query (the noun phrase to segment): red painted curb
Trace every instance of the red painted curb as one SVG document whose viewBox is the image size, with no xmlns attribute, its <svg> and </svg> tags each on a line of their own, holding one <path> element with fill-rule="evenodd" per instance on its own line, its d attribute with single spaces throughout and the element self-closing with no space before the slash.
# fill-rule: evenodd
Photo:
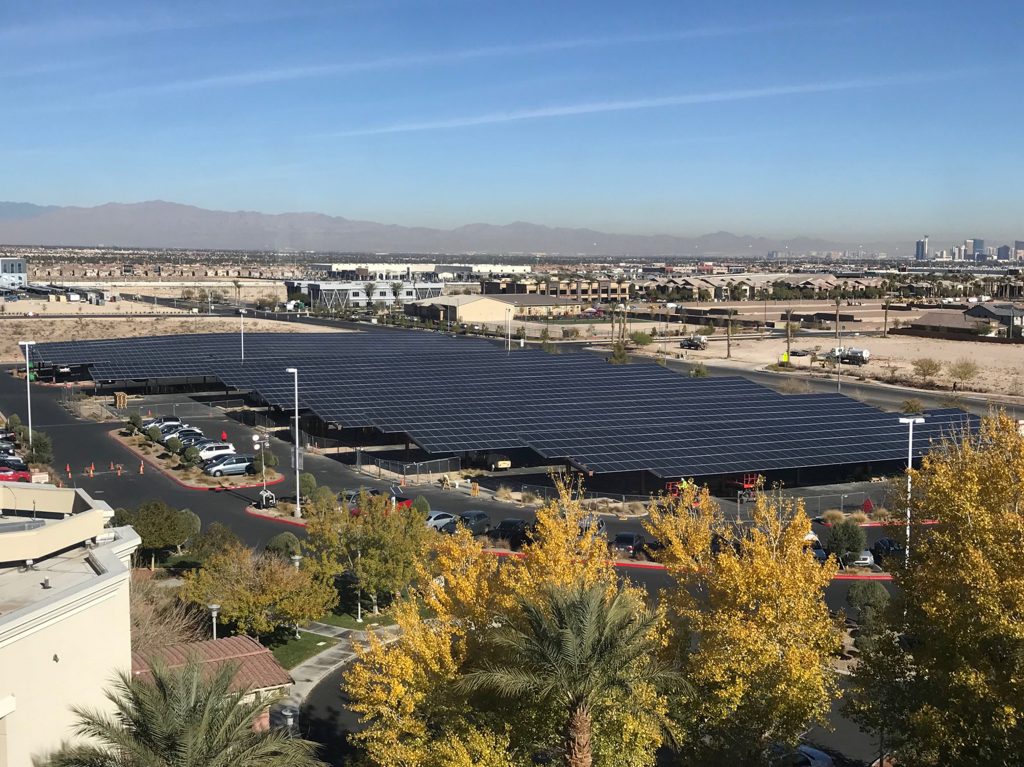
<svg viewBox="0 0 1024 767">
<path fill-rule="evenodd" d="M 304 528 L 306 527 L 306 522 L 302 519 L 283 517 L 261 513 L 250 506 L 246 506 L 245 512 L 250 515 L 263 519 Z"/>
<path fill-rule="evenodd" d="M 625 561 L 613 560 L 611 564 L 618 568 L 656 570 L 667 570 L 665 565 L 653 562 Z M 892 575 L 885 573 L 863 574 L 849 574 L 837 573 L 832 580 L 863 580 L 892 581 Z M 245 509 L 247 514 L 268 520 L 300 527 L 307 526 L 303 520 L 281 517 L 260 513 L 250 506 Z M 498 557 L 508 557 L 520 559 L 525 557 L 524 553 L 505 550 L 485 548 L 482 552 Z"/>
<path fill-rule="evenodd" d="M 242 489 L 263 488 L 263 483 L 229 486 L 209 486 L 199 487 L 188 484 L 164 470 L 162 466 L 154 461 L 151 457 L 138 452 L 116 437 L 116 433 L 119 429 L 107 432 L 109 437 L 130 453 L 151 466 L 163 476 L 187 490 L 202 491 L 221 491 Z M 285 481 L 286 477 L 282 475 L 277 479 L 266 482 L 267 486 L 276 485 Z M 127 475 L 133 472 L 124 471 Z"/>
</svg>

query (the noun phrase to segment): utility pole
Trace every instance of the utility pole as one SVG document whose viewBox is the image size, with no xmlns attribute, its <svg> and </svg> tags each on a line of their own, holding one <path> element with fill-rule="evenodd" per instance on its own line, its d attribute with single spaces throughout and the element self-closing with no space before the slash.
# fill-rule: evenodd
<svg viewBox="0 0 1024 767">
<path fill-rule="evenodd" d="M 883 333 L 883 337 L 887 336 L 888 319 L 888 315 L 890 303 L 890 299 L 886 297 L 884 304 L 884 312 Z"/>
<path fill-rule="evenodd" d="M 792 310 L 790 307 L 786 312 L 786 333 L 787 355 L 787 360 L 791 359 L 790 353 L 791 351 L 791 337 L 792 333 L 791 326 L 791 320 Z"/>
<path fill-rule="evenodd" d="M 840 327 L 839 323 L 840 303 L 841 300 L 838 293 L 835 300 L 836 302 L 835 326 L 836 338 L 838 342 L 840 335 Z"/>
<path fill-rule="evenodd" d="M 727 316 L 726 320 L 727 338 L 727 359 L 731 358 L 731 327 L 732 325 L 731 314 Z"/>
</svg>

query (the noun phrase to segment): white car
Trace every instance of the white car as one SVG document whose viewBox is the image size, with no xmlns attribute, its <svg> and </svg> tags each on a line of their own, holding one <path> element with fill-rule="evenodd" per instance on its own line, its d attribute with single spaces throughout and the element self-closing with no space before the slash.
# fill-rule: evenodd
<svg viewBox="0 0 1024 767">
<path fill-rule="evenodd" d="M 455 515 L 451 513 L 440 511 L 434 511 L 426 518 L 426 525 L 430 528 L 437 530 L 439 530 L 454 519 Z"/>
<path fill-rule="evenodd" d="M 206 461 L 219 456 L 235 454 L 236 450 L 232 443 L 214 443 L 202 446 L 199 450 L 199 461 Z"/>
<path fill-rule="evenodd" d="M 871 567 L 875 565 L 873 554 L 868 550 L 864 550 L 849 562 L 849 566 L 860 567 Z"/>
</svg>

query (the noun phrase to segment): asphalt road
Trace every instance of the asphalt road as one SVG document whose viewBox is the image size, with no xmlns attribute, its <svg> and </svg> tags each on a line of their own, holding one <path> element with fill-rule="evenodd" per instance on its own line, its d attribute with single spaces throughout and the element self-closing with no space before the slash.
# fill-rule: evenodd
<svg viewBox="0 0 1024 767">
<path fill-rule="evenodd" d="M 139 476 L 135 457 L 107 434 L 116 426 L 78 418 L 60 405 L 60 388 L 33 384 L 33 427 L 50 435 L 54 444 L 54 466 L 60 469 L 70 463 L 73 475 L 72 483 L 114 507 L 130 507 L 157 497 L 172 505 L 196 511 L 205 525 L 218 521 L 232 529 L 247 545 L 260 546 L 282 530 L 300 531 L 293 527 L 247 515 L 243 509 L 256 499 L 257 490 L 217 492 L 186 489 L 152 469 Z M 355 723 L 343 706 L 339 688 L 340 671 L 325 678 L 314 690 L 304 706 L 303 720 L 311 736 L 327 746 L 332 761 L 340 764 L 345 735 Z M 458 512 L 475 508 L 487 511 L 495 524 L 505 517 L 530 517 L 530 513 L 499 502 L 431 488 L 408 488 L 407 495 L 424 494 L 433 508 Z M 387 484 L 373 480 L 328 457 L 306 456 L 306 469 L 316 475 L 319 481 L 338 489 L 363 486 L 385 488 Z M 852 757 L 869 759 L 871 746 L 852 724 L 834 714 L 835 732 L 815 739 Z M 207 410 L 205 415 L 184 418 L 213 434 L 225 429 L 238 448 L 250 441 L 252 430 L 231 420 L 217 410 Z M 16 412 L 25 419 L 25 383 L 4 371 L 0 375 L 0 410 L 5 414 Z M 838 505 L 838 494 L 849 493 L 854 504 L 857 492 L 881 492 L 880 486 L 853 486 L 800 489 L 812 499 L 807 503 L 812 512 L 814 498 L 821 496 L 828 505 Z M 670 582 L 664 572 L 653 570 L 628 570 L 627 576 L 654 594 Z M 280 498 L 295 494 L 287 464 L 291 444 L 274 439 L 271 444 L 289 478 L 273 488 Z M 832 610 L 844 608 L 850 582 L 836 581 L 826 590 L 826 602 Z M 639 523 L 608 520 L 609 535 L 622 530 L 640 530 Z M 155 411 L 171 412 L 167 397 L 154 398 Z M 120 463 L 130 469 L 119 478 L 108 469 L 110 462 Z M 91 479 L 83 469 L 94 462 L 98 471 Z M 868 530 L 874 538 L 879 532 Z"/>
</svg>

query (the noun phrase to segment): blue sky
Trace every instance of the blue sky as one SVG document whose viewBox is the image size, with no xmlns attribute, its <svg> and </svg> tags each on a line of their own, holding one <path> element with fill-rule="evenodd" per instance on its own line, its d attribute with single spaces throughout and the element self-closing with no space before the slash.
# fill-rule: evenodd
<svg viewBox="0 0 1024 767">
<path fill-rule="evenodd" d="M 0 7 L 0 199 L 78 205 L 163 199 L 221 209 L 278 212 L 305 210 L 410 225 L 443 226 L 521 220 L 623 232 L 697 234 L 719 230 L 776 236 L 807 234 L 861 240 L 931 236 L 1024 239 L 1024 100 L 1024 4 L 1007 2 L 670 2 L 406 0 L 199 2 L 64 2 L 5 0 Z"/>
</svg>

